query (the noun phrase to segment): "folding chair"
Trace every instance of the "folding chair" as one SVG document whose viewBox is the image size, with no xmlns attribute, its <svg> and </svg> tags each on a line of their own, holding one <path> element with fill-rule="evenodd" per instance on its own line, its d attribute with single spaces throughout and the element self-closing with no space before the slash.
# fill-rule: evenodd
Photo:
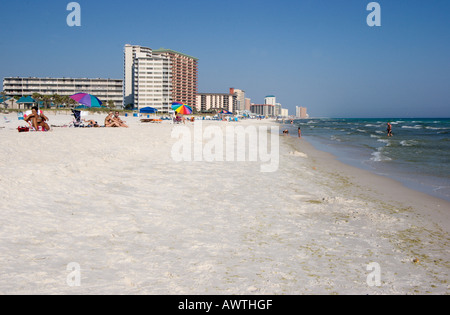
<svg viewBox="0 0 450 315">
<path fill-rule="evenodd" d="M 82 128 L 85 126 L 82 124 L 81 115 L 81 111 L 76 110 L 72 110 L 74 118 L 74 119 L 72 123 L 74 127 L 78 128 Z"/>
</svg>

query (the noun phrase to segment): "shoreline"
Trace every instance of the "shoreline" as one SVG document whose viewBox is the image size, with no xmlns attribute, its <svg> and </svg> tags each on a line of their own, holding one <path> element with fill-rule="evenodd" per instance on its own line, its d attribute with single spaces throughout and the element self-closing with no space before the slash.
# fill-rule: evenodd
<svg viewBox="0 0 450 315">
<path fill-rule="evenodd" d="M 302 138 L 309 142 L 316 150 L 327 152 L 341 162 L 347 165 L 371 172 L 371 173 L 389 178 L 401 183 L 404 186 L 415 191 L 429 195 L 436 198 L 450 202 L 450 196 L 448 190 L 449 186 L 445 183 L 443 178 L 438 178 L 429 173 L 418 173 L 414 176 L 414 169 L 409 169 L 403 165 L 376 165 L 376 160 L 380 154 L 381 145 L 376 152 L 372 152 L 373 148 L 364 150 L 364 147 L 350 146 L 346 143 L 341 144 L 341 140 L 339 139 L 333 143 L 324 140 L 322 135 L 316 135 L 311 128 L 311 134 L 305 135 Z M 292 125 L 286 124 L 280 124 L 283 128 L 287 128 L 296 135 L 297 129 L 293 130 Z M 379 138 L 381 137 L 371 135 L 371 138 Z M 383 143 L 389 140 L 377 140 Z M 391 146 L 388 142 L 387 146 Z"/>
<path fill-rule="evenodd" d="M 423 181 L 418 181 L 414 180 L 410 177 L 405 176 L 405 174 L 402 175 L 390 172 L 387 170 L 380 170 L 368 165 L 366 160 L 351 159 L 348 155 L 344 154 L 339 155 L 338 151 L 339 149 L 337 145 L 335 148 L 330 148 L 328 144 L 323 143 L 316 139 L 311 139 L 311 136 L 306 136 L 305 138 L 317 150 L 327 152 L 333 156 L 338 160 L 344 164 L 355 167 L 359 169 L 365 170 L 377 175 L 389 178 L 401 183 L 404 186 L 415 191 L 426 194 L 430 196 L 450 202 L 450 196 L 440 194 L 435 190 L 437 185 L 424 184 Z M 424 179 L 423 177 L 420 178 Z"/>
<path fill-rule="evenodd" d="M 400 181 L 384 175 L 380 175 L 368 170 L 340 161 L 338 157 L 329 152 L 318 149 L 303 136 L 301 140 L 295 144 L 296 148 L 303 151 L 328 172 L 331 173 L 338 169 L 344 173 L 344 175 L 350 183 L 354 183 L 355 187 L 361 187 L 365 188 L 362 196 L 372 199 L 378 199 L 383 198 L 384 201 L 391 203 L 398 203 L 404 205 L 413 209 L 418 210 L 424 214 L 431 216 L 436 216 L 433 221 L 439 224 L 444 224 L 445 228 L 450 232 L 450 214 L 448 210 L 450 207 L 450 202 L 446 200 L 406 186 Z M 361 193 L 353 191 L 353 194 Z M 293 139 L 298 139 L 292 136 Z"/>
</svg>

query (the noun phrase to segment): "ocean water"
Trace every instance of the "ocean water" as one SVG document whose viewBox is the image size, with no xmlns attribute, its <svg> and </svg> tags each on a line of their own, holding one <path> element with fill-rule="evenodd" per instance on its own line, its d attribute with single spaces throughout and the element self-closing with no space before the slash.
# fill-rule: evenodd
<svg viewBox="0 0 450 315">
<path fill-rule="evenodd" d="M 397 180 L 409 187 L 429 194 L 450 201 L 450 119 L 419 119 L 317 119 L 295 120 L 293 125 L 289 125 L 290 133 L 296 135 L 298 126 L 301 127 L 302 135 L 317 148 L 332 153 L 341 161 Z M 387 122 L 391 123 L 394 137 L 387 137 Z"/>
</svg>

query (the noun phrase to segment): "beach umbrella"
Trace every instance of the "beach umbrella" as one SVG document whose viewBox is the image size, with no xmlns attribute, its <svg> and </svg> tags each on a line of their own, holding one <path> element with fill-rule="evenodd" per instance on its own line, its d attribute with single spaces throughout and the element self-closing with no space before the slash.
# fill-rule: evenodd
<svg viewBox="0 0 450 315">
<path fill-rule="evenodd" d="M 138 111 L 141 113 L 156 113 L 158 110 L 156 108 L 148 107 L 144 107 L 146 108 L 142 108 Z"/>
<path fill-rule="evenodd" d="M 78 94 L 71 95 L 70 98 L 71 98 L 77 102 L 88 107 L 101 107 L 102 103 L 98 98 L 93 95 L 85 93 L 76 93 Z"/>
<path fill-rule="evenodd" d="M 178 102 L 174 102 L 172 105 L 172 109 L 176 111 L 178 113 L 183 115 L 187 115 L 192 114 L 193 110 L 192 107 L 189 106 L 185 104 Z"/>
</svg>

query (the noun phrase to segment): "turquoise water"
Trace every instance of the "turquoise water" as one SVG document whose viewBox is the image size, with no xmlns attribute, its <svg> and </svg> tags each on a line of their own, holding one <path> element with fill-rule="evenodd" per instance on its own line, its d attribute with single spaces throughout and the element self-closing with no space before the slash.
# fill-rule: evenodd
<svg viewBox="0 0 450 315">
<path fill-rule="evenodd" d="M 450 201 L 450 119 L 318 119 L 296 120 L 293 125 L 289 125 L 291 134 L 296 134 L 299 125 L 303 135 L 316 147 L 334 154 L 343 162 L 372 171 L 376 173 L 390 177 L 400 181 L 409 187 Z M 387 122 L 392 123 L 393 137 L 387 137 Z"/>
</svg>

